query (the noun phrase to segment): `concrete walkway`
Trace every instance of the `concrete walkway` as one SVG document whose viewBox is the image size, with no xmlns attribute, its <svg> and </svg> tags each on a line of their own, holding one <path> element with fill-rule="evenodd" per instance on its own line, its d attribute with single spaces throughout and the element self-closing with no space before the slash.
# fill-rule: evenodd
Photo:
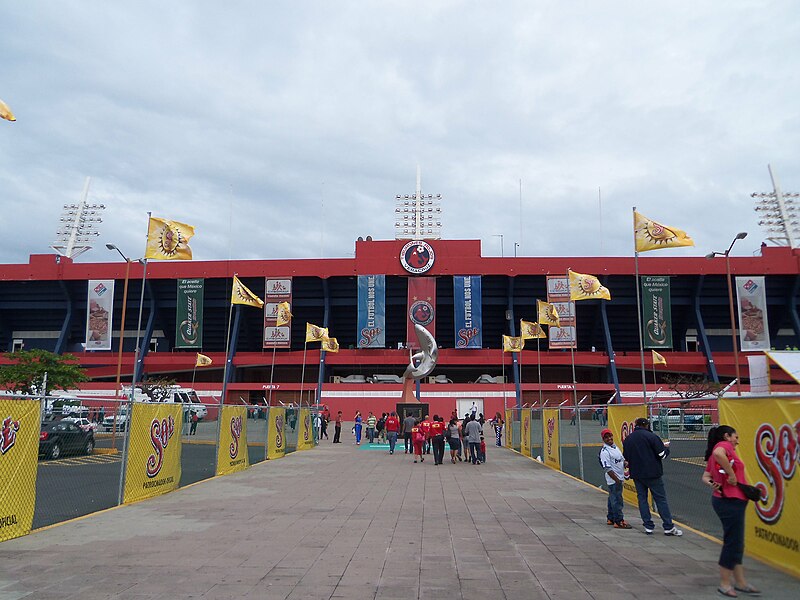
<svg viewBox="0 0 800 600">
<path fill-rule="evenodd" d="M 413 464 L 409 456 L 359 448 L 347 442 L 337 446 L 324 442 L 318 449 L 259 464 L 244 473 L 206 481 L 165 496 L 107 511 L 0 544 L 0 599 L 140 599 L 189 598 L 218 599 L 410 599 L 463 600 L 610 598 L 712 598 L 716 595 L 718 544 L 688 531 L 680 538 L 644 534 L 632 507 L 625 508 L 634 530 L 618 531 L 605 525 L 605 494 L 505 449 L 490 447 L 486 465 L 433 465 L 432 455 L 422 464 Z M 800 582 L 754 560 L 745 559 L 751 582 L 772 598 L 800 598 Z"/>
</svg>

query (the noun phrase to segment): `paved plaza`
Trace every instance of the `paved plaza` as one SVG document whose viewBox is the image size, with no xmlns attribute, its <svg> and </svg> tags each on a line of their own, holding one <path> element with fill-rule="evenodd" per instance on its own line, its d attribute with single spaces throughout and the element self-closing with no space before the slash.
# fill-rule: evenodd
<svg viewBox="0 0 800 600">
<path fill-rule="evenodd" d="M 165 496 L 106 511 L 0 544 L 0 600 L 57 599 L 61 600 L 198 598 L 209 599 L 431 599 L 444 600 L 555 599 L 712 598 L 716 595 L 718 543 L 687 530 L 682 538 L 644 534 L 634 508 L 626 505 L 626 516 L 635 528 L 629 531 L 614 530 L 605 524 L 606 494 L 506 449 L 490 447 L 486 465 L 433 465 L 432 454 L 423 464 L 413 464 L 409 455 L 355 447 L 347 434 L 341 446 L 324 442 L 316 449 L 261 463 L 242 473 L 205 481 Z M 746 564 L 751 582 L 765 591 L 764 598 L 800 598 L 800 581 L 747 557 Z"/>
</svg>

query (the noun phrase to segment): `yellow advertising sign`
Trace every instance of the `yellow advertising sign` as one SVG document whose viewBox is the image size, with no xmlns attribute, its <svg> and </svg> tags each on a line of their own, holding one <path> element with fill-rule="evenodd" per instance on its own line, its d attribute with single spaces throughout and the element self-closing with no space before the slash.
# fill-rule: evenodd
<svg viewBox="0 0 800 600">
<path fill-rule="evenodd" d="M 285 454 L 285 440 L 284 429 L 286 421 L 286 409 L 283 407 L 270 407 L 268 413 L 269 420 L 267 429 L 268 443 L 268 459 L 273 459 L 282 458 Z"/>
<path fill-rule="evenodd" d="M 614 444 L 622 451 L 625 438 L 633 431 L 636 418 L 647 418 L 647 407 L 643 404 L 637 405 L 613 404 L 608 407 L 608 428 L 612 431 L 614 438 Z M 638 507 L 638 499 L 634 482 L 630 479 L 626 479 L 623 483 L 623 500 L 628 503 Z"/>
<path fill-rule="evenodd" d="M 531 436 L 531 411 L 526 409 L 521 411 L 521 423 L 520 427 L 521 443 L 521 454 L 530 457 L 531 455 L 531 446 L 530 442 Z"/>
<path fill-rule="evenodd" d="M 216 475 L 224 475 L 244 470 L 249 467 L 249 460 L 247 447 L 246 418 L 246 407 L 242 405 L 227 405 L 222 408 L 220 428 L 220 438 L 218 450 Z"/>
<path fill-rule="evenodd" d="M 163 494 L 177 489 L 181 476 L 181 449 L 182 407 L 181 403 L 150 403 L 134 402 L 132 412 L 123 501 L 128 503 Z"/>
<path fill-rule="evenodd" d="M 0 403 L 0 542 L 28 534 L 31 530 L 35 504 L 40 424 L 40 403 L 36 400 L 24 400 L 2 399 Z"/>
<path fill-rule="evenodd" d="M 513 412 L 509 409 L 505 409 L 505 422 L 504 426 L 505 436 L 505 446 L 510 449 L 513 445 Z"/>
<path fill-rule="evenodd" d="M 559 432 L 560 411 L 557 407 L 553 409 L 543 409 L 542 414 L 543 440 L 543 448 L 544 462 L 546 465 L 558 470 L 561 470 L 560 455 Z"/>
<path fill-rule="evenodd" d="M 719 402 L 720 424 L 731 425 L 739 434 L 739 444 L 735 450 L 745 464 L 748 483 L 761 489 L 763 501 L 748 503 L 745 526 L 745 548 L 749 553 L 778 565 L 796 576 L 800 576 L 800 487 L 800 464 L 800 398 L 777 397 L 771 398 L 724 399 Z"/>
<path fill-rule="evenodd" d="M 299 411 L 299 418 L 300 428 L 298 433 L 297 450 L 308 450 L 314 448 L 314 438 L 312 425 L 311 412 L 309 408 L 301 408 Z"/>
</svg>

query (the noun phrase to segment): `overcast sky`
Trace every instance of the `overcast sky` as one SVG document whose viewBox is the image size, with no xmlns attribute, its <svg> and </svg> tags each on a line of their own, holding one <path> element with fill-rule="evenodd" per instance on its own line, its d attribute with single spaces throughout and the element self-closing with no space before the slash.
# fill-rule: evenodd
<svg viewBox="0 0 800 600">
<path fill-rule="evenodd" d="M 506 255 L 542 256 L 632 255 L 632 207 L 656 220 L 688 231 L 697 248 L 670 249 L 660 255 L 699 255 L 725 249 L 738 231 L 750 232 L 734 253 L 753 254 L 764 238 L 750 192 L 772 190 L 766 164 L 771 163 L 785 191 L 800 191 L 800 4 L 794 1 L 662 2 L 398 2 L 112 2 L 6 2 L 0 22 L 0 96 L 16 114 L 17 122 L 0 121 L 1 263 L 28 262 L 28 255 L 51 252 L 63 204 L 79 202 L 86 176 L 92 176 L 89 200 L 106 206 L 97 244 L 78 261 L 115 261 L 103 244 L 114 243 L 133 259 L 143 254 L 147 213 L 195 225 L 194 259 L 352 257 L 356 237 L 394 238 L 394 195 L 414 192 L 417 164 L 421 167 L 423 193 L 442 194 L 444 239 L 482 239 L 484 256 L 500 256 L 501 234 Z"/>
</svg>

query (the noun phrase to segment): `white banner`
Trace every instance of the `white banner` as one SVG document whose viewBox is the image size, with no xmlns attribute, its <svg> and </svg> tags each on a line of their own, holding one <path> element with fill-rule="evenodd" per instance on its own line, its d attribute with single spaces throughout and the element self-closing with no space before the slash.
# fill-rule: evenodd
<svg viewBox="0 0 800 600">
<path fill-rule="evenodd" d="M 770 380 L 768 359 L 766 355 L 752 355 L 747 357 L 748 359 L 749 370 L 750 392 L 754 394 L 770 394 Z"/>
<path fill-rule="evenodd" d="M 751 351 L 770 350 L 770 341 L 768 325 L 765 283 L 765 277 L 736 277 L 737 304 L 740 328 L 740 343 L 742 351 Z"/>
<path fill-rule="evenodd" d="M 88 280 L 86 339 L 85 347 L 86 351 L 95 350 L 111 350 L 112 320 L 114 293 L 114 280 Z"/>
</svg>

